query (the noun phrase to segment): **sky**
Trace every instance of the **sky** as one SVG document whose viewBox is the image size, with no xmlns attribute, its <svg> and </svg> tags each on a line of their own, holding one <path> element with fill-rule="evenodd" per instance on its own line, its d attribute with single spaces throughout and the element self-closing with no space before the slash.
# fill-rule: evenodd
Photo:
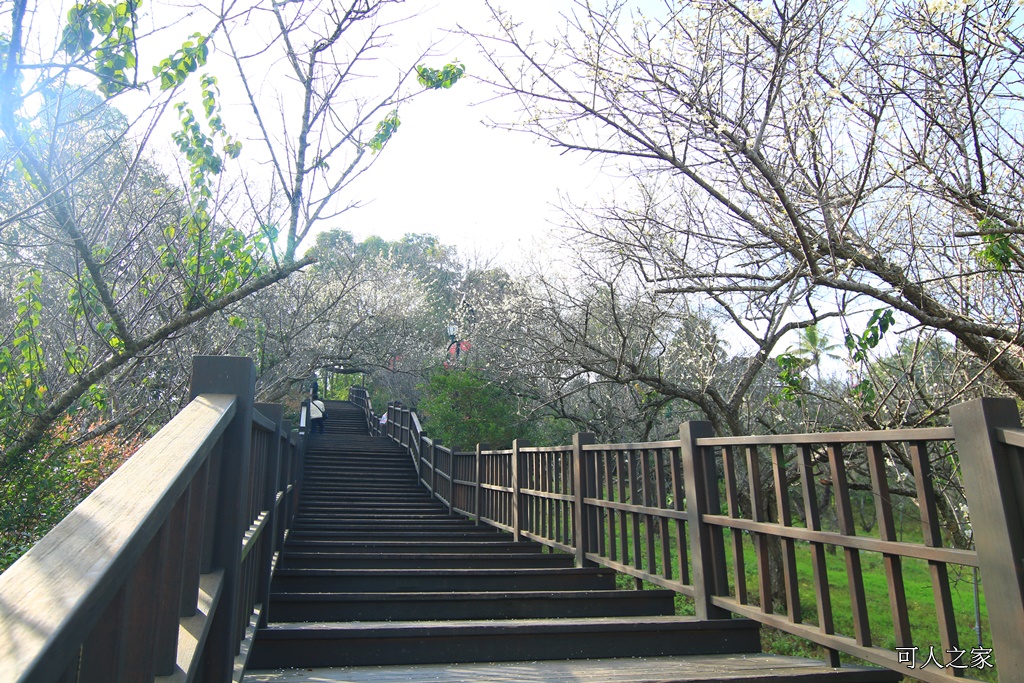
<svg viewBox="0 0 1024 683">
<path fill-rule="evenodd" d="M 484 30 L 489 14 L 482 0 L 438 0 L 430 2 L 407 2 L 396 5 L 390 17 L 412 16 L 391 27 L 393 45 L 381 55 L 382 74 L 408 67 L 426 46 L 436 44 L 435 55 L 426 62 L 435 68 L 457 59 L 467 67 L 467 76 L 450 90 L 428 92 L 400 106 L 401 126 L 365 174 L 350 189 L 362 206 L 320 224 L 319 229 L 342 228 L 361 240 L 373 234 L 392 241 L 410 232 L 435 234 L 443 243 L 457 247 L 464 258 L 510 266 L 548 252 L 565 234 L 558 229 L 560 196 L 587 202 L 610 192 L 618 181 L 604 174 L 598 162 L 579 154 L 564 155 L 526 133 L 498 130 L 483 121 L 514 119 L 514 102 L 499 98 L 477 78 L 487 67 L 472 38 L 452 33 L 457 24 L 471 30 Z M 192 31 L 207 31 L 212 15 L 200 8 L 178 8 L 185 18 L 164 28 L 175 10 L 162 2 L 179 0 L 155 0 L 142 6 L 158 18 L 148 20 L 164 44 L 149 48 L 152 55 L 170 55 Z M 572 4 L 569 0 L 528 1 L 513 4 L 513 16 L 541 34 L 552 31 Z M 237 131 L 239 118 L 245 115 L 241 92 L 230 76 L 234 68 L 217 55 L 217 36 L 209 68 L 219 75 L 226 124 L 245 141 L 248 131 Z M 166 157 L 176 154 L 169 137 L 178 124 L 172 111 L 165 115 L 151 148 Z M 240 163 L 252 163 L 253 148 L 244 145 Z M 118 107 L 131 109 L 131 96 L 118 100 Z M 152 101 L 151 94 L 138 94 L 140 107 Z"/>
<path fill-rule="evenodd" d="M 602 174 L 599 165 L 579 154 L 566 155 L 525 133 L 500 130 L 484 124 L 485 119 L 507 120 L 513 116 L 511 100 L 495 100 L 489 88 L 471 77 L 485 67 L 474 43 L 464 36 L 446 36 L 435 27 L 433 37 L 442 38 L 448 57 L 462 60 L 470 77 L 448 91 L 432 92 L 402 107 L 402 124 L 364 181 L 368 205 L 347 215 L 341 224 L 358 236 L 375 233 L 390 240 L 410 231 L 428 232 L 459 248 L 462 253 L 512 263 L 545 247 L 536 243 L 549 236 L 558 241 L 559 193 L 576 198 L 589 197 L 607 190 L 609 179 Z M 427 27 L 451 25 L 482 26 L 485 20 L 482 1 L 449 1 L 424 13 L 415 23 Z M 552 27 L 556 12 L 570 3 L 561 1 L 517 3 L 515 13 L 530 25 Z"/>
</svg>

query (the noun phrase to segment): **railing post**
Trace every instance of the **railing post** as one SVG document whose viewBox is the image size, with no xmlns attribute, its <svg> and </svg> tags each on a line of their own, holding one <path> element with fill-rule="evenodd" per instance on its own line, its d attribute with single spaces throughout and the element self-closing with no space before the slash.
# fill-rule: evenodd
<svg viewBox="0 0 1024 683">
<path fill-rule="evenodd" d="M 404 413 L 404 408 L 400 402 L 396 402 L 394 407 L 396 415 L 395 426 L 395 434 L 393 437 L 401 446 L 405 446 Z"/>
<path fill-rule="evenodd" d="M 412 432 L 411 409 L 404 406 L 402 410 L 403 414 L 403 444 L 407 449 L 411 448 L 412 438 Z"/>
<path fill-rule="evenodd" d="M 388 435 L 393 441 L 399 442 L 400 440 L 399 430 L 400 408 L 399 404 L 393 403 L 389 405 Z"/>
<path fill-rule="evenodd" d="M 295 481 L 296 477 L 297 457 L 296 433 L 292 428 L 290 420 L 282 420 L 281 427 L 283 439 L 282 466 L 280 472 L 280 489 L 282 493 L 282 508 L 279 514 L 283 515 L 276 537 L 276 547 L 279 552 L 283 547 L 286 529 L 290 527 L 293 521 L 292 506 L 291 502 L 296 493 Z"/>
<path fill-rule="evenodd" d="M 574 434 L 572 456 L 574 507 L 574 541 L 577 567 L 592 566 L 596 563 L 586 559 L 586 553 L 596 549 L 590 546 L 591 526 L 584 499 L 590 491 L 591 483 L 583 450 L 583 446 L 595 443 L 594 434 L 585 432 Z"/>
<path fill-rule="evenodd" d="M 704 421 L 690 421 L 680 425 L 681 457 L 683 470 L 688 530 L 692 557 L 692 574 L 695 593 L 695 614 L 700 619 L 712 619 L 729 618 L 730 612 L 713 604 L 712 596 L 725 593 L 727 584 L 725 565 L 724 542 L 721 529 L 705 524 L 702 519 L 703 514 L 719 514 L 721 509 L 713 458 L 696 445 L 696 439 L 714 436 L 712 425 Z"/>
<path fill-rule="evenodd" d="M 293 461 L 291 471 L 292 494 L 291 503 L 289 510 L 289 527 L 298 513 L 299 503 L 303 484 L 306 449 L 307 443 L 301 430 L 295 429 L 293 432 L 295 436 L 295 444 L 293 447 Z"/>
<path fill-rule="evenodd" d="M 259 627 L 266 627 L 268 618 L 273 559 L 279 527 L 287 522 L 282 519 L 276 500 L 281 478 L 281 464 L 283 459 L 282 436 L 283 406 L 279 404 L 256 403 L 256 409 L 275 424 L 275 432 L 272 438 L 272 447 L 268 455 L 266 478 L 262 494 L 261 509 L 267 511 L 270 516 L 265 534 L 269 534 L 263 542 L 261 555 L 258 568 L 260 579 L 257 587 L 258 601 L 262 603 Z"/>
<path fill-rule="evenodd" d="M 223 434 L 219 485 L 216 510 L 212 511 L 218 521 L 214 530 L 213 565 L 224 570 L 222 597 L 213 618 L 205 650 L 205 681 L 231 681 L 235 654 L 240 638 L 236 619 L 241 603 L 241 589 L 240 562 L 243 534 L 248 525 L 245 512 L 245 486 L 249 479 L 256 372 L 251 358 L 219 356 L 198 356 L 193 359 L 193 368 L 190 387 L 190 399 L 204 393 L 233 394 L 237 396 L 236 414 Z"/>
<path fill-rule="evenodd" d="M 522 540 L 522 533 L 521 522 L 523 521 L 522 508 L 522 497 L 521 493 L 522 483 L 520 480 L 520 448 L 528 446 L 527 441 L 520 439 L 515 439 L 512 444 L 511 467 L 512 507 L 511 511 L 512 517 L 511 524 L 513 528 L 514 541 L 518 542 Z"/>
<path fill-rule="evenodd" d="M 429 440 L 426 432 L 422 432 L 418 444 L 413 460 L 418 482 L 421 480 L 421 467 L 423 450 Z"/>
<path fill-rule="evenodd" d="M 1021 424 L 1015 401 L 1004 398 L 981 398 L 952 407 L 950 411 L 980 571 L 987 597 L 994 653 L 998 660 L 1001 681 L 1017 680 L 1024 668 L 1024 481 L 1020 450 L 1001 444 L 996 435 L 996 429 L 1018 429 Z"/>
<path fill-rule="evenodd" d="M 476 447 L 474 466 L 475 471 L 474 480 L 474 510 L 475 524 L 480 527 L 481 523 L 481 472 L 482 446 L 478 443 Z"/>
<path fill-rule="evenodd" d="M 455 456 L 456 452 L 453 448 L 449 448 L 448 467 L 448 478 L 447 501 L 448 513 L 450 517 L 454 516 L 454 497 L 455 491 L 454 474 Z"/>
<path fill-rule="evenodd" d="M 437 446 L 441 444 L 436 439 L 431 442 L 431 453 L 430 457 L 431 471 L 430 489 L 432 498 L 437 498 Z"/>
</svg>

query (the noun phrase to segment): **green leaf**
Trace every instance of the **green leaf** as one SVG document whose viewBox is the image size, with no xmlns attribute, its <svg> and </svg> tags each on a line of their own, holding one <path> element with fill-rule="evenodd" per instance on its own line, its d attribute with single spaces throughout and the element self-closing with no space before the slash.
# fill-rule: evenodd
<svg viewBox="0 0 1024 683">
<path fill-rule="evenodd" d="M 374 154 L 382 150 L 383 147 L 397 130 L 401 123 L 398 114 L 398 110 L 394 109 L 384 119 L 377 124 L 376 129 L 376 133 L 367 144 Z"/>
<path fill-rule="evenodd" d="M 418 81 L 425 89 L 450 89 L 465 73 L 465 66 L 457 62 L 445 65 L 441 70 L 431 68 L 424 65 L 420 65 L 416 67 Z"/>
<path fill-rule="evenodd" d="M 206 64 L 208 55 L 208 36 L 204 36 L 200 33 L 193 33 L 192 38 L 196 41 L 186 40 L 174 54 L 160 62 L 158 66 L 154 67 L 154 76 L 160 76 L 161 82 L 161 90 L 168 90 L 182 84 L 189 75 Z"/>
</svg>

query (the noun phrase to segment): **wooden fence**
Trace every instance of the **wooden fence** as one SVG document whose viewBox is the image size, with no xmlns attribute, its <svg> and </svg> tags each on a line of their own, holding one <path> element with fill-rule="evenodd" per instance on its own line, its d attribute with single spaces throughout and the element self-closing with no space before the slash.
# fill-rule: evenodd
<svg viewBox="0 0 1024 683">
<path fill-rule="evenodd" d="M 210 681 L 240 680 L 256 625 L 264 621 L 274 563 L 296 511 L 304 443 L 283 418 L 281 405 L 254 403 L 255 369 L 249 358 L 199 357 L 194 359 L 190 403 L 81 504 L 0 577 L 0 680 L 29 682 Z"/>
<path fill-rule="evenodd" d="M 602 564 L 634 578 L 689 595 L 699 618 L 747 617 L 822 645 L 836 667 L 841 651 L 922 681 L 951 681 L 998 661 L 1001 681 L 1020 681 L 1024 663 L 1024 437 L 1014 401 L 981 398 L 952 409 L 952 428 L 715 438 L 708 422 L 685 422 L 677 440 L 636 444 L 594 444 L 592 434 L 577 434 L 569 446 L 531 447 L 516 440 L 511 449 L 457 453 L 428 437 L 415 414 L 400 404 L 388 405 L 384 425 L 375 415 L 365 391 L 355 387 L 349 396 L 364 409 L 373 432 L 388 436 L 408 448 L 423 484 L 452 511 L 576 556 L 578 565 Z M 933 473 L 933 464 L 956 450 L 973 533 L 974 551 L 945 547 L 936 503 L 944 485 Z M 978 568 L 986 593 L 992 648 L 979 648 L 962 638 L 951 598 L 956 573 Z M 913 634 L 904 584 L 904 564 L 925 562 L 932 586 L 939 644 L 925 647 L 923 634 Z M 867 602 L 864 558 L 873 558 L 884 575 L 894 642 L 882 643 L 873 635 Z M 873 535 L 858 534 L 853 514 L 850 462 L 864 468 L 861 496 L 869 494 L 877 523 Z M 900 541 L 894 516 L 895 487 L 911 499 L 920 524 L 919 541 Z M 814 594 L 802 595 L 797 575 L 797 553 L 809 554 Z M 837 632 L 835 604 L 841 600 L 853 616 L 848 634 Z M 841 553 L 846 577 L 829 576 L 826 558 L 827 552 Z M 781 577 L 782 595 L 772 596 L 772 572 Z M 755 581 L 749 586 L 747 563 L 752 556 Z M 814 614 L 803 614 L 801 603 L 814 603 Z M 908 467 L 892 467 L 895 452 Z"/>
</svg>

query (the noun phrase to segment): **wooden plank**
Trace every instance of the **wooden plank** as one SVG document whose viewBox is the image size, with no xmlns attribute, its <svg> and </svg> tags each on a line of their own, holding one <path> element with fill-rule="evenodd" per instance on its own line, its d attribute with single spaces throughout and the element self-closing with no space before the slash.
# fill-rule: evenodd
<svg viewBox="0 0 1024 683">
<path fill-rule="evenodd" d="M 488 491 L 492 491 L 508 493 L 512 493 L 513 489 L 511 487 L 498 485 L 487 483 L 481 483 L 481 489 Z"/>
<path fill-rule="evenodd" d="M 646 564 L 647 572 L 653 575 L 658 575 L 656 560 L 656 533 L 653 520 L 650 515 L 643 515 L 642 522 L 645 530 L 646 544 Z M 652 480 L 650 465 L 651 452 L 647 450 L 637 451 L 641 466 L 641 484 L 643 504 L 647 508 L 653 508 L 654 498 L 651 490 Z M 643 569 L 643 565 L 638 565 L 638 568 Z"/>
<path fill-rule="evenodd" d="M 817 541 L 811 541 L 810 545 L 813 577 L 820 633 L 827 635 L 834 634 L 834 624 L 824 543 Z M 797 446 L 799 472 L 804 503 L 806 527 L 813 532 L 821 529 L 820 513 L 817 501 L 811 447 L 807 445 Z M 826 652 L 832 666 L 839 666 L 840 662 L 838 650 L 829 647 Z"/>
<path fill-rule="evenodd" d="M 119 631 L 122 666 L 118 680 L 132 680 L 145 681 L 153 678 L 155 671 L 155 658 L 158 626 L 157 611 L 162 574 L 165 570 L 167 545 L 164 539 L 168 533 L 166 524 L 152 540 L 134 567 L 126 585 L 125 595 L 126 605 L 125 618 Z M 177 609 L 170 609 L 173 615 Z"/>
<path fill-rule="evenodd" d="M 209 573 L 213 568 L 215 544 L 217 537 L 216 531 L 217 519 L 217 507 L 220 488 L 220 476 L 223 460 L 223 438 L 217 442 L 207 459 L 209 470 L 204 506 L 204 526 L 202 532 L 200 573 Z"/>
<path fill-rule="evenodd" d="M 521 453 L 538 453 L 542 452 L 555 453 L 571 453 L 573 449 L 573 445 L 555 446 L 536 446 L 536 447 L 524 445 L 519 448 Z M 493 451 L 496 453 L 506 452 L 508 451 Z"/>
<path fill-rule="evenodd" d="M 114 596 L 104 608 L 96 625 L 89 633 L 80 649 L 80 668 L 82 683 L 99 683 L 118 680 L 123 654 L 121 650 L 123 643 L 120 632 L 125 620 L 126 604 L 125 595 L 126 591 L 123 584 Z M 9 680 L 31 683 L 34 678 L 18 676 L 16 670 L 8 669 Z"/>
<path fill-rule="evenodd" d="M 758 569 L 758 582 L 760 606 L 764 613 L 773 613 L 773 598 L 770 574 L 771 570 L 769 549 L 770 535 L 765 533 L 754 533 L 754 540 L 755 556 Z M 761 523 L 765 523 L 764 500 L 762 493 L 762 486 L 759 453 L 756 446 L 747 446 L 745 450 L 750 494 L 752 521 Z"/>
<path fill-rule="evenodd" d="M 858 548 L 844 547 L 855 637 L 860 646 L 871 646 L 870 626 L 859 552 Z M 855 536 L 855 523 L 853 516 L 845 463 L 841 445 L 837 443 L 829 443 L 827 449 L 840 533 L 849 536 Z"/>
<path fill-rule="evenodd" d="M 597 472 L 596 495 L 597 499 L 604 500 L 608 494 L 609 486 L 607 458 L 605 452 L 598 452 L 595 456 L 595 471 Z M 598 546 L 597 551 L 599 555 L 605 556 L 607 551 L 606 546 L 607 542 L 606 537 L 608 512 L 605 508 L 601 507 L 597 509 L 597 518 Z"/>
<path fill-rule="evenodd" d="M 669 453 L 670 472 L 673 500 L 673 509 L 677 512 L 682 512 L 685 499 L 684 484 L 684 476 L 681 461 L 681 449 L 671 449 Z M 676 557 L 679 565 L 681 583 L 689 585 L 691 583 L 687 547 L 687 528 L 678 518 L 675 524 Z"/>
<path fill-rule="evenodd" d="M 70 658 L 127 575 L 148 541 L 153 538 L 235 412 L 235 396 L 205 395 L 194 400 L 25 555 L 0 576 L 0 601 L 6 606 L 0 621 L 0 660 L 13 677 L 22 676 L 28 680 L 45 680 L 60 677 Z"/>
<path fill-rule="evenodd" d="M 825 443 L 842 444 L 859 444 L 889 442 L 930 441 L 952 440 L 954 436 L 953 429 L 949 427 L 933 428 L 881 430 L 845 432 L 831 432 L 827 434 L 813 433 L 720 437 L 701 438 L 697 443 L 701 446 L 736 447 L 778 445 L 820 445 Z"/>
<path fill-rule="evenodd" d="M 536 455 L 540 469 L 540 481 L 541 487 L 545 490 L 553 490 L 551 481 L 554 476 L 554 468 L 552 467 L 551 454 L 546 453 Z M 548 539 L 555 540 L 553 533 L 551 531 L 552 521 L 552 508 L 551 501 L 547 500 L 542 500 L 540 506 L 540 527 L 539 531 L 541 535 Z M 578 539 L 573 537 L 571 546 L 578 546 Z M 573 504 L 576 498 L 573 496 Z"/>
<path fill-rule="evenodd" d="M 872 491 L 876 507 L 876 516 L 881 540 L 894 542 L 897 538 L 897 531 L 893 517 L 891 495 L 888 482 L 883 449 L 881 444 L 868 444 L 867 449 L 869 471 L 872 483 Z M 901 555 L 888 553 L 882 555 L 885 568 L 895 637 L 897 647 L 912 647 L 912 638 L 902 570 Z"/>
<path fill-rule="evenodd" d="M 208 458 L 189 487 L 187 505 L 186 534 L 183 543 L 183 557 L 181 599 L 179 617 L 191 616 L 196 608 L 195 600 L 199 589 L 199 578 L 201 571 L 202 547 L 202 536 L 205 523 L 205 513 L 210 462 Z"/>
<path fill-rule="evenodd" d="M 728 517 L 734 519 L 739 518 L 738 490 L 732 446 L 723 446 L 722 451 L 722 456 Z M 742 535 L 734 530 L 730 533 L 733 552 L 733 576 L 737 602 L 745 605 L 748 601 Z"/>
<path fill-rule="evenodd" d="M 666 468 L 663 460 L 664 452 L 660 450 L 654 450 L 654 461 L 656 497 L 656 503 L 659 509 L 668 509 L 667 499 Z M 659 519 L 658 524 L 661 549 L 661 563 L 662 569 L 661 574 L 667 579 L 672 579 L 672 556 L 671 539 L 668 520 Z"/>
<path fill-rule="evenodd" d="M 511 467 L 510 471 L 512 492 L 511 513 L 510 523 L 513 530 L 514 540 L 519 541 L 521 536 L 521 513 L 522 497 L 520 493 L 520 488 L 522 484 L 520 476 L 520 461 L 521 457 L 520 450 L 526 443 L 516 438 L 513 442 L 513 448 L 511 458 Z"/>
<path fill-rule="evenodd" d="M 553 454 L 548 454 L 551 470 L 551 492 L 558 496 L 562 489 L 562 460 Z M 562 506 L 560 502 L 553 500 L 549 504 L 552 508 L 552 523 L 554 527 L 550 536 L 556 541 L 560 541 L 564 542 L 566 538 L 562 532 L 565 529 L 562 525 Z M 586 482 L 587 466 L 584 462 L 584 479 Z M 584 496 L 588 495 L 585 489 Z M 586 503 L 583 508 L 586 512 Z M 587 550 L 591 550 L 588 546 Z"/>
<path fill-rule="evenodd" d="M 802 619 L 794 540 L 787 538 L 781 538 L 783 556 L 782 554 L 787 611 L 791 622 L 800 623 Z M 786 474 L 786 464 L 784 451 L 782 445 L 774 445 L 771 449 L 774 482 L 775 488 L 778 523 L 785 527 L 792 527 L 788 481 Z"/>
<path fill-rule="evenodd" d="M 852 665 L 839 674 L 821 662 L 794 657 L 760 654 L 738 655 L 696 655 L 676 657 L 647 657 L 640 659 L 604 659 L 440 665 L 410 665 L 371 667 L 349 667 L 251 671 L 246 673 L 245 682 L 251 683 L 421 683 L 426 680 L 435 683 L 508 683 L 525 681 L 551 683 L 632 683 L 636 681 L 674 681 L 678 683 L 715 680 L 726 682 L 733 680 L 748 682 L 772 674 L 779 680 L 801 680 L 802 676 L 816 682 L 831 679 L 839 681 L 874 680 L 878 671 Z"/>
<path fill-rule="evenodd" d="M 158 606 L 156 612 L 158 618 L 155 657 L 155 675 L 169 675 L 174 669 L 177 647 L 178 623 L 181 613 L 186 555 L 185 548 L 189 495 L 188 491 L 179 498 L 173 509 L 163 534 L 165 547 L 161 549 L 163 569 L 159 586 L 157 590 Z"/>
<path fill-rule="evenodd" d="M 536 541 L 544 545 L 566 553 L 572 555 L 576 553 L 575 547 L 562 543 L 557 542 L 543 536 L 524 530 L 521 533 L 524 538 Z M 494 525 L 500 528 L 504 528 L 498 525 Z M 512 530 L 507 528 L 506 528 L 506 530 Z"/>
<path fill-rule="evenodd" d="M 632 542 L 632 553 L 627 563 L 639 570 L 643 569 L 642 561 L 643 555 L 642 551 L 640 514 L 629 514 L 630 524 L 630 534 Z M 637 454 L 634 450 L 626 453 L 630 501 L 635 504 L 638 493 L 638 471 Z M 642 583 L 638 578 L 635 582 L 635 588 L 638 590 L 642 589 Z"/>
<path fill-rule="evenodd" d="M 215 621 L 204 659 L 205 675 L 211 680 L 223 680 L 230 675 L 239 637 L 234 616 L 241 608 L 243 577 L 240 557 L 242 537 L 252 518 L 247 514 L 246 485 L 250 478 L 252 439 L 252 418 L 256 376 L 254 364 L 250 358 L 219 356 L 198 356 L 193 358 L 193 369 L 190 388 L 191 396 L 209 390 L 229 391 L 237 396 L 237 414 L 225 430 L 222 442 L 221 469 L 215 506 L 211 507 L 210 512 L 214 520 L 213 566 L 224 567 L 224 603 Z"/>
<path fill-rule="evenodd" d="M 928 457 L 927 444 L 920 442 L 910 443 L 910 453 L 917 491 L 919 512 L 921 519 L 924 546 L 941 548 L 942 544 L 938 513 L 935 497 L 934 482 Z M 943 652 L 958 646 L 959 642 L 948 574 L 947 565 L 943 562 L 930 561 L 929 565 L 936 608 L 936 614 Z"/>
<path fill-rule="evenodd" d="M 586 557 L 587 553 L 597 549 L 588 547 L 588 542 L 591 536 L 589 526 L 590 520 L 585 509 L 584 499 L 588 486 L 587 476 L 588 472 L 584 461 L 583 446 L 593 443 L 594 437 L 592 433 L 583 432 L 574 434 L 572 448 L 572 468 L 573 476 L 571 485 L 575 499 L 573 510 L 573 517 L 575 522 L 572 545 L 575 549 L 576 559 L 576 566 L 581 567 L 592 564 Z"/>
<path fill-rule="evenodd" d="M 613 510 L 609 508 L 607 514 L 608 546 L 607 556 L 614 561 L 618 559 L 618 553 L 616 531 L 617 527 L 615 514 Z M 615 501 L 615 494 L 616 490 L 615 483 L 615 479 L 620 477 L 617 469 L 614 477 L 612 472 L 613 460 L 613 455 L 606 451 L 602 451 L 602 455 L 604 459 L 606 474 L 607 493 L 606 498 L 608 503 Z"/>
<path fill-rule="evenodd" d="M 897 554 L 904 557 L 969 566 L 978 566 L 977 554 L 973 551 L 939 547 L 930 547 L 913 543 L 896 541 L 890 542 L 868 537 L 848 536 L 835 532 L 817 531 L 795 527 L 782 527 L 769 523 L 758 523 L 750 520 L 734 518 L 723 515 L 709 515 L 701 515 L 706 523 L 717 527 L 738 529 L 758 533 L 770 533 L 781 537 L 812 542 L 818 542 L 841 547 L 876 552 Z"/>
<path fill-rule="evenodd" d="M 596 455 L 583 454 L 583 464 L 586 470 L 586 477 L 584 495 L 584 511 L 587 516 L 587 531 L 588 535 L 587 544 L 588 552 L 600 551 L 603 545 L 603 536 L 598 508 L 589 505 L 586 501 L 595 499 L 599 490 L 599 469 Z"/>
<path fill-rule="evenodd" d="M 621 450 L 615 453 L 616 458 L 618 477 L 618 501 L 624 503 L 627 499 L 627 487 L 628 473 L 626 467 L 625 460 L 626 456 Z M 620 550 L 619 559 L 622 564 L 629 564 L 627 515 L 624 510 L 618 509 L 618 525 L 620 533 Z"/>
<path fill-rule="evenodd" d="M 668 519 L 672 519 L 686 521 L 690 519 L 689 515 L 684 511 L 678 511 L 673 509 L 630 504 L 604 500 L 593 498 L 586 498 L 585 502 L 589 505 L 599 508 L 620 510 L 641 515 L 646 515 Z"/>
<path fill-rule="evenodd" d="M 623 574 L 630 576 L 639 581 L 645 581 L 664 588 L 675 591 L 693 598 L 697 597 L 693 586 L 685 585 L 676 580 L 669 580 L 660 575 L 648 573 L 629 565 L 605 559 L 595 554 L 588 554 L 589 559 L 593 559 L 596 563 L 615 570 Z"/>
<path fill-rule="evenodd" d="M 711 452 L 695 445 L 699 438 L 713 433 L 711 423 L 704 421 L 689 421 L 680 425 L 680 437 L 679 462 L 673 466 L 673 475 L 676 481 L 675 489 L 686 496 L 686 511 L 690 516 L 687 529 L 693 561 L 692 570 L 694 604 L 696 616 L 702 619 L 729 618 L 729 614 L 712 603 L 714 595 L 728 592 L 728 582 L 722 531 L 704 524 L 702 511 L 720 513 L 721 506 L 715 464 Z M 683 480 L 681 486 L 678 476 L 681 467 Z"/>
<path fill-rule="evenodd" d="M 474 504 L 472 512 L 476 526 L 480 526 L 481 522 L 481 512 L 482 492 L 481 488 L 482 482 L 482 449 L 480 444 L 477 444 L 476 449 L 474 463 Z"/>
<path fill-rule="evenodd" d="M 635 443 L 601 444 L 587 445 L 584 450 L 589 452 L 600 451 L 632 451 L 648 449 L 673 448 L 678 448 L 681 442 L 677 439 L 675 440 L 669 440 L 649 442 Z"/>
<path fill-rule="evenodd" d="M 985 587 L 993 647 L 999 655 L 999 669 L 1019 677 L 1024 670 L 1024 461 L 1020 446 L 1006 446 L 992 434 L 1021 436 L 1018 404 L 1013 399 L 976 399 L 952 408 L 951 413 L 962 470 L 963 483 L 974 526 L 974 542 L 980 561 L 980 574 Z"/>
</svg>

